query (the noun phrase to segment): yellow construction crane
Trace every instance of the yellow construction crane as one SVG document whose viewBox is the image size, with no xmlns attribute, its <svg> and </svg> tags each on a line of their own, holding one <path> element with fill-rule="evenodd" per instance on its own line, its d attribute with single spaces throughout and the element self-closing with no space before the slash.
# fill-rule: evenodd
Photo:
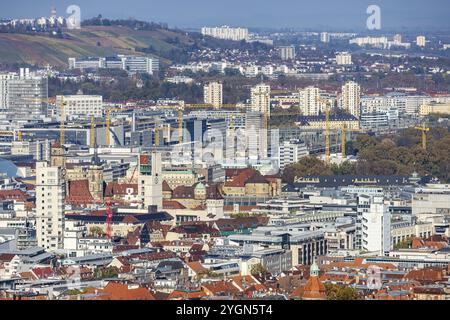
<svg viewBox="0 0 450 320">
<path fill-rule="evenodd" d="M 94 115 L 91 115 L 91 119 L 90 136 L 90 145 L 93 149 L 95 146 L 95 122 Z"/>
<path fill-rule="evenodd" d="M 415 128 L 420 131 L 422 132 L 422 147 L 425 151 L 427 148 L 427 132 L 431 131 L 429 130 L 431 129 L 427 127 L 425 123 L 423 123 L 422 126 L 416 126 Z"/>
<path fill-rule="evenodd" d="M 160 135 L 159 134 L 159 128 L 157 125 L 155 128 L 155 146 L 159 146 Z"/>
<path fill-rule="evenodd" d="M 323 101 L 325 104 L 325 161 L 328 165 L 330 162 L 330 123 L 329 116 L 330 110 L 329 105 L 331 104 L 329 100 L 323 98 L 319 97 L 317 97 L 317 101 L 322 103 Z"/>
</svg>

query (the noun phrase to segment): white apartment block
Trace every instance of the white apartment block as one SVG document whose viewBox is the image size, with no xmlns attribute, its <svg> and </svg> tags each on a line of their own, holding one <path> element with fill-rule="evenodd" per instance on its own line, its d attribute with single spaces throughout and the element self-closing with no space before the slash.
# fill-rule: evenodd
<svg viewBox="0 0 450 320">
<path fill-rule="evenodd" d="M 295 59 L 296 54 L 295 51 L 295 47 L 293 46 L 281 46 L 277 48 L 281 59 L 284 60 L 291 60 Z"/>
<path fill-rule="evenodd" d="M 38 245 L 51 251 L 63 249 L 64 214 L 65 181 L 61 167 L 49 166 L 48 162 L 36 162 L 36 186 L 35 190 L 36 194 L 36 236 Z"/>
<path fill-rule="evenodd" d="M 388 45 L 388 38 L 386 37 L 373 37 L 367 36 L 369 37 L 362 37 L 350 39 L 349 42 L 351 44 L 355 44 L 359 46 L 364 46 L 369 45 L 367 46 L 381 47 L 386 48 Z"/>
<path fill-rule="evenodd" d="M 341 104 L 341 108 L 354 116 L 359 119 L 360 115 L 360 104 L 361 88 L 357 82 L 350 81 L 342 86 Z"/>
<path fill-rule="evenodd" d="M 326 43 L 330 42 L 331 37 L 329 33 L 325 32 L 321 32 L 323 33 L 320 33 L 320 41 L 324 43 Z"/>
<path fill-rule="evenodd" d="M 202 35 L 206 36 L 210 36 L 216 38 L 227 40 L 240 41 L 244 40 L 248 40 L 249 36 L 249 32 L 247 28 L 234 28 L 227 26 L 224 26 L 220 27 L 203 27 L 201 30 Z"/>
<path fill-rule="evenodd" d="M 400 114 L 406 114 L 414 116 L 418 116 L 420 112 L 420 108 L 425 105 L 433 103 L 450 103 L 450 96 L 444 96 L 434 97 L 422 95 L 408 95 L 401 93 L 392 93 L 384 96 L 365 96 L 361 98 L 361 113 L 367 113 L 382 112 L 387 110 L 392 107 L 397 108 Z"/>
<path fill-rule="evenodd" d="M 279 158 L 279 165 L 278 163 L 280 169 L 284 169 L 288 164 L 297 163 L 301 158 L 309 155 L 309 152 L 306 147 L 305 143 L 298 140 L 291 140 L 289 141 L 285 141 L 279 145 L 279 150 L 278 154 Z"/>
<path fill-rule="evenodd" d="M 358 197 L 358 214 L 360 221 L 357 227 L 357 232 L 359 230 L 361 238 L 361 245 L 360 249 L 370 252 L 376 252 L 380 255 L 385 255 L 391 250 L 391 225 L 390 214 L 387 205 L 385 205 L 383 197 L 373 196 L 363 196 L 365 195 Z"/>
<path fill-rule="evenodd" d="M 416 41 L 416 45 L 420 47 L 425 47 L 426 45 L 426 37 L 424 36 L 417 36 Z"/>
<path fill-rule="evenodd" d="M 255 112 L 266 113 L 269 117 L 270 115 L 270 85 L 260 84 L 251 88 L 251 110 Z"/>
<path fill-rule="evenodd" d="M 0 110 L 8 117 L 27 119 L 38 119 L 46 115 L 47 110 L 48 90 L 48 82 L 46 77 L 37 76 L 30 72 L 28 68 L 21 68 L 19 74 L 15 73 L 0 74 Z"/>
<path fill-rule="evenodd" d="M 299 91 L 299 103 L 300 109 L 305 116 L 313 116 L 318 115 L 326 110 L 327 104 L 322 97 L 322 92 L 318 87 L 309 86 Z"/>
<path fill-rule="evenodd" d="M 341 52 L 343 53 L 338 53 L 336 56 L 336 64 L 339 65 L 352 65 L 352 56 L 350 53 L 346 52 Z"/>
<path fill-rule="evenodd" d="M 212 105 L 215 108 L 219 108 L 222 106 L 223 102 L 223 87 L 222 83 L 217 81 L 218 82 L 211 82 L 205 85 L 204 88 L 204 103 Z"/>
<path fill-rule="evenodd" d="M 103 104 L 103 97 L 99 95 L 68 95 L 64 96 L 56 96 L 56 104 L 57 112 L 60 116 L 62 102 L 64 102 L 64 115 L 69 118 L 75 116 L 89 116 L 102 117 L 104 109 Z"/>
</svg>

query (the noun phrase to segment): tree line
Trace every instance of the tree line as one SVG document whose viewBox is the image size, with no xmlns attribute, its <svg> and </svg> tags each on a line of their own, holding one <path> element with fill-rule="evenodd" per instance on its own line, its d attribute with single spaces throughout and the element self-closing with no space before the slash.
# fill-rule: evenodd
<svg viewBox="0 0 450 320">
<path fill-rule="evenodd" d="M 357 155 L 357 160 L 353 162 L 347 161 L 339 165 L 334 164 L 328 165 L 323 161 L 313 156 L 304 157 L 297 163 L 286 166 L 282 173 L 283 181 L 287 183 L 292 183 L 296 177 L 301 177 L 312 175 L 332 176 L 337 175 L 399 175 L 408 176 L 415 172 L 422 176 L 433 176 L 444 182 L 450 182 L 450 137 L 449 128 L 432 128 L 427 136 L 427 150 L 422 149 L 422 134 L 414 128 L 408 128 L 396 135 L 386 135 L 379 137 L 375 137 L 364 134 L 359 136 L 353 141 L 348 142 L 346 148 L 347 154 Z"/>
</svg>

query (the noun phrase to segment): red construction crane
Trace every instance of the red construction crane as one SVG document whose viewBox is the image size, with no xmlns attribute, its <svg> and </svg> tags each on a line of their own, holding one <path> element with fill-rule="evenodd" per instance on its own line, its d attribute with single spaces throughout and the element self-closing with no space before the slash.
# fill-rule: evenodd
<svg viewBox="0 0 450 320">
<path fill-rule="evenodd" d="M 106 205 L 107 218 L 106 223 L 106 235 L 108 239 L 111 239 L 112 233 L 112 214 L 113 216 L 112 209 L 112 204 L 110 200 L 111 199 L 107 199 L 105 203 Z"/>
</svg>

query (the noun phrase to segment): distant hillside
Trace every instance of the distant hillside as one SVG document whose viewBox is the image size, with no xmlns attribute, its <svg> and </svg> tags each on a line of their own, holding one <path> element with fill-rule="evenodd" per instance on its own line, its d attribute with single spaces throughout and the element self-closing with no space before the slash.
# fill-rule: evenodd
<svg viewBox="0 0 450 320">
<path fill-rule="evenodd" d="M 84 26 L 81 30 L 71 31 L 65 31 L 64 38 L 44 35 L 39 35 L 12 33 L 0 33 L 0 63 L 25 63 L 43 65 L 67 66 L 67 58 L 72 57 L 95 56 L 110 56 L 116 54 L 133 54 L 142 55 L 144 50 L 148 53 L 162 56 L 163 63 L 169 63 L 172 56 L 176 57 L 176 53 L 184 52 L 186 48 L 195 44 L 195 39 L 183 32 L 164 29 L 148 30 L 136 30 L 132 28 L 119 26 Z"/>
</svg>

